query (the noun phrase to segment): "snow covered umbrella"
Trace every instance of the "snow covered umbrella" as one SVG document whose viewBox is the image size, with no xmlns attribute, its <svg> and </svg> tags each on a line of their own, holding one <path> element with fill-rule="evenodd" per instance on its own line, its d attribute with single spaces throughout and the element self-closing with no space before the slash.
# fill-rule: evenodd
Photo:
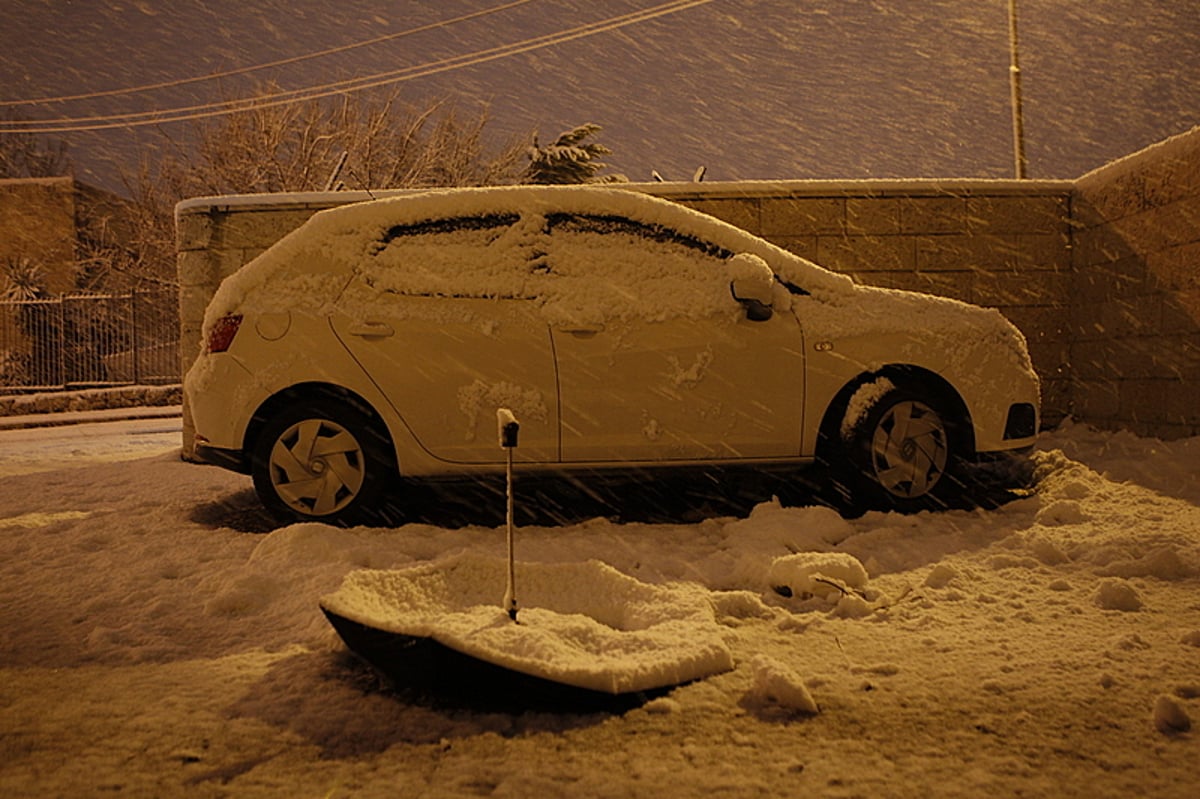
<svg viewBox="0 0 1200 799">
<path fill-rule="evenodd" d="M 522 603 L 521 624 L 514 624 L 495 604 L 494 586 L 502 579 L 507 565 L 502 558 L 463 554 L 402 570 L 357 570 L 348 574 L 337 591 L 320 599 L 322 610 L 349 647 L 399 685 L 428 692 L 440 698 L 508 708 L 592 709 L 630 706 L 661 690 L 734 668 L 733 658 L 706 589 L 694 584 L 650 585 L 599 562 L 521 564 Z"/>
<path fill-rule="evenodd" d="M 508 408 L 497 411 L 500 446 L 507 452 L 507 560 L 463 555 L 403 570 L 357 570 L 347 575 L 338 591 L 321 599 L 321 609 L 347 645 L 395 682 L 494 706 L 498 700 L 513 708 L 620 709 L 637 703 L 640 696 L 734 668 L 733 658 L 705 589 L 692 585 L 648 585 L 597 561 L 567 564 L 523 563 L 522 590 L 528 592 L 521 623 L 517 621 L 514 545 L 512 461 L 520 424 Z M 501 613 L 493 599 L 502 574 L 506 584 Z"/>
</svg>

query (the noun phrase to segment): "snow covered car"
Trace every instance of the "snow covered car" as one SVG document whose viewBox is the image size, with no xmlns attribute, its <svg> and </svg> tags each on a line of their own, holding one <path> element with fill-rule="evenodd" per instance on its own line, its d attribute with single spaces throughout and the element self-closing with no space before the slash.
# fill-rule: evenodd
<svg viewBox="0 0 1200 799">
<path fill-rule="evenodd" d="M 394 498 L 395 479 L 504 472 L 505 454 L 496 439 L 496 409 L 509 408 L 522 423 L 515 462 L 524 472 L 737 464 L 765 467 L 821 461 L 866 505 L 902 509 L 936 507 L 953 486 L 955 469 L 978 455 L 1028 449 L 1038 429 L 1039 386 L 1022 335 L 999 312 L 927 295 L 861 286 L 715 218 L 636 191 L 595 187 L 507 187 L 432 191 L 323 210 L 223 282 L 206 312 L 202 352 L 185 381 L 199 459 L 250 473 L 261 502 L 282 518 L 355 524 Z"/>
</svg>

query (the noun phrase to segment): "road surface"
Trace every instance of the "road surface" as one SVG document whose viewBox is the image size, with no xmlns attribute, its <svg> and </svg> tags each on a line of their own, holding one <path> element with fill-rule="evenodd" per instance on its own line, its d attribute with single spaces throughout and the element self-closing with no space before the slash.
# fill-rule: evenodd
<svg viewBox="0 0 1200 799">
<path fill-rule="evenodd" d="M 49 471 L 104 462 L 118 462 L 179 451 L 181 444 L 181 418 L 174 416 L 165 418 L 128 419 L 119 421 L 89 422 L 60 426 L 0 430 L 0 477 Z"/>
</svg>

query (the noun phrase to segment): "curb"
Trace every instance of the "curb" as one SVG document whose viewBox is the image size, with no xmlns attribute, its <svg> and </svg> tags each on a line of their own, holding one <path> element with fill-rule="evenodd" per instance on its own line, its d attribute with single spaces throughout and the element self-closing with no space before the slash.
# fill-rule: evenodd
<svg viewBox="0 0 1200 799">
<path fill-rule="evenodd" d="M 0 431 L 63 426 L 102 422 L 124 421 L 138 419 L 157 419 L 182 417 L 182 405 L 166 406 L 134 407 L 84 411 L 70 411 L 0 417 Z"/>
</svg>

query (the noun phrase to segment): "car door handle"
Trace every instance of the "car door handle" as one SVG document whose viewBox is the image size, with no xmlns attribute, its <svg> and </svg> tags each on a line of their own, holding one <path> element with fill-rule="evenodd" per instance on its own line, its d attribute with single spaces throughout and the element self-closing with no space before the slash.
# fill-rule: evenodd
<svg viewBox="0 0 1200 799">
<path fill-rule="evenodd" d="M 589 338 L 596 335 L 604 330 L 604 325 L 599 322 L 594 324 L 577 324 L 570 327 L 561 328 L 563 332 L 579 338 Z"/>
<path fill-rule="evenodd" d="M 389 325 L 384 323 L 367 321 L 369 322 L 354 323 L 348 327 L 348 334 L 366 338 L 381 338 L 393 336 L 396 331 Z"/>
</svg>

